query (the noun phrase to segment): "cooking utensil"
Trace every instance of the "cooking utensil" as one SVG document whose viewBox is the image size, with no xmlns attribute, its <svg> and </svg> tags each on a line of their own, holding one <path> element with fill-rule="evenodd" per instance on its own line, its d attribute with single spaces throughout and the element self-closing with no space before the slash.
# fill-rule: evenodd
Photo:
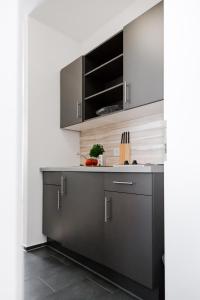
<svg viewBox="0 0 200 300">
<path fill-rule="evenodd" d="M 130 133 L 128 132 L 123 132 L 121 136 L 120 152 L 119 163 L 122 164 L 129 164 L 130 158 L 131 149 L 130 148 Z"/>
</svg>

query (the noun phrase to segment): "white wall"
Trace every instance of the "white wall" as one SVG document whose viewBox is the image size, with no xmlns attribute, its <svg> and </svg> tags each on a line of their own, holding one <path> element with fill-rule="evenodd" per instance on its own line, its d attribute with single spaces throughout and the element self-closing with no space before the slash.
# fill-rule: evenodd
<svg viewBox="0 0 200 300">
<path fill-rule="evenodd" d="M 166 300 L 200 300 L 200 290 L 199 286 L 200 280 L 200 136 L 199 132 L 200 128 L 200 50 L 199 33 L 200 23 L 199 13 L 200 9 L 198 0 L 185 1 L 179 0 L 169 0 L 165 2 L 165 117 L 167 120 L 168 157 L 165 169 L 165 242 L 166 264 Z"/>
<path fill-rule="evenodd" d="M 15 300 L 17 297 L 17 288 L 18 286 L 16 281 L 17 269 L 17 263 L 19 247 L 17 241 L 17 156 L 17 120 L 18 94 L 18 84 L 17 75 L 19 75 L 18 70 L 18 49 L 19 44 L 18 37 L 18 26 L 19 22 L 18 9 L 18 4 L 16 0 L 9 0 L 5 2 L 1 0 L 0 5 L 0 29 L 1 41 L 0 70 L 0 156 L 0 164 L 1 168 L 0 179 L 0 198 L 1 206 L 0 229 L 1 242 L 0 249 L 0 288 L 1 298 L 4 299 Z M 20 270 L 18 268 L 18 274 L 20 274 Z"/>
<path fill-rule="evenodd" d="M 97 46 L 101 43 L 108 39 L 115 34 L 121 30 L 129 23 L 149 9 L 154 6 L 162 0 L 134 0 L 132 5 L 130 6 L 126 9 L 122 11 L 122 13 L 113 18 L 103 26 L 93 35 L 87 40 L 86 41 L 82 43 L 82 50 L 83 54 L 87 53 L 88 52 L 92 49 Z"/>
<path fill-rule="evenodd" d="M 24 194 L 24 246 L 29 246 L 45 242 L 45 238 L 42 234 L 42 176 L 38 168 L 44 166 L 56 166 L 75 165 L 79 164 L 79 158 L 76 154 L 79 150 L 79 133 L 60 130 L 60 98 L 59 83 L 60 69 L 75 59 L 80 55 L 79 50 L 79 45 L 72 40 L 33 19 L 29 18 L 28 25 L 28 51 L 27 64 L 28 68 L 27 73 L 28 77 L 26 98 L 25 111 L 26 118 L 25 123 L 25 143 L 26 147 L 25 151 Z"/>
</svg>

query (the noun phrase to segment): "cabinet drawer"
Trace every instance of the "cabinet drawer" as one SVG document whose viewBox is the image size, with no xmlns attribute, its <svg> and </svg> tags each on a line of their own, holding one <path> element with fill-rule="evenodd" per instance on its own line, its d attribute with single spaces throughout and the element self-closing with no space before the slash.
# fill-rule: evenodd
<svg viewBox="0 0 200 300">
<path fill-rule="evenodd" d="M 55 185 L 61 185 L 61 182 L 62 172 L 54 172 L 50 171 L 52 172 L 43 172 L 43 182 L 44 184 Z"/>
<path fill-rule="evenodd" d="M 132 193 L 146 195 L 152 195 L 152 174 L 136 173 L 108 173 L 104 175 L 104 190 L 111 191 L 121 192 L 126 193 Z"/>
</svg>

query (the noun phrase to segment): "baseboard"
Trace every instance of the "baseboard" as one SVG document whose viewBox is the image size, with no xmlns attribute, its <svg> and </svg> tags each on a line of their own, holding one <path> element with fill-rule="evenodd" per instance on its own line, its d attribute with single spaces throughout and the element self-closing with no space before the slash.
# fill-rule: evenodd
<svg viewBox="0 0 200 300">
<path fill-rule="evenodd" d="M 47 246 L 48 243 L 46 242 L 44 243 L 38 244 L 27 247 L 24 246 L 24 248 L 23 246 L 24 250 L 28 252 L 29 251 L 30 251 L 40 248 Z"/>
</svg>

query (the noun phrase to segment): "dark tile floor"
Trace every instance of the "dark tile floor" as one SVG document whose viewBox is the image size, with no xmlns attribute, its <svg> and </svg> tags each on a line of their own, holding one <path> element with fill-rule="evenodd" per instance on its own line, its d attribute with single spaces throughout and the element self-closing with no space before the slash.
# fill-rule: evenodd
<svg viewBox="0 0 200 300">
<path fill-rule="evenodd" d="M 85 269 L 74 263 L 65 257 L 50 249 L 50 248 L 45 247 L 29 252 L 24 252 L 24 300 L 115 300 L 134 300 L 136 299 L 124 293 L 114 286 L 105 281 L 99 277 L 91 273 Z"/>
</svg>

